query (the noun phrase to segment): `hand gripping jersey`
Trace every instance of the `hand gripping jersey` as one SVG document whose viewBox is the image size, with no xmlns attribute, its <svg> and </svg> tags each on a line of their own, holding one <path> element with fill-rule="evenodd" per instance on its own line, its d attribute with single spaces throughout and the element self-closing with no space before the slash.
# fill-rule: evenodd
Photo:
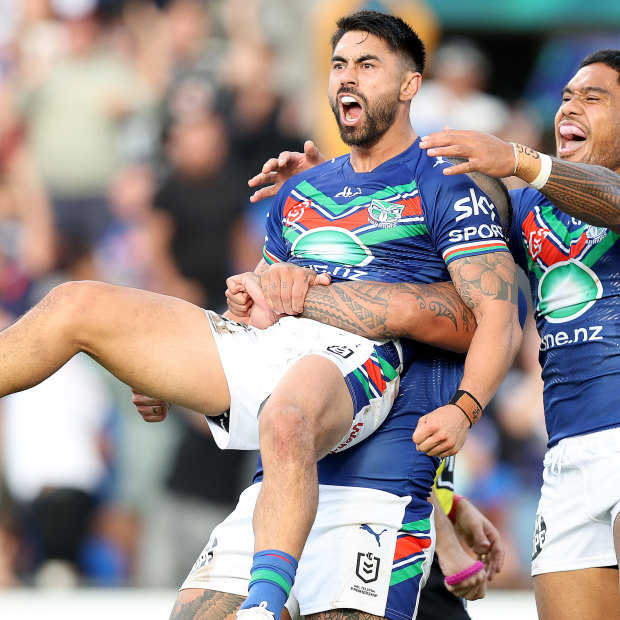
<svg viewBox="0 0 620 620">
<path fill-rule="evenodd" d="M 510 244 L 515 261 L 524 269 L 529 279 L 538 331 L 541 337 L 540 360 L 544 382 L 544 404 L 546 424 L 550 447 L 563 438 L 620 426 L 620 247 L 619 236 L 607 229 L 589 225 L 560 211 L 541 193 L 531 188 L 511 191 L 514 213 Z"/>
</svg>

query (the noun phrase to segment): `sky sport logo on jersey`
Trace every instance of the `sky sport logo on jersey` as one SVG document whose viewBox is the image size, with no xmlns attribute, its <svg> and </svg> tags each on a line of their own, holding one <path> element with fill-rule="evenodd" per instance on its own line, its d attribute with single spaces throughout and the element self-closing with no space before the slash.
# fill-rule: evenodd
<svg viewBox="0 0 620 620">
<path fill-rule="evenodd" d="M 584 314 L 602 296 L 603 288 L 599 279 L 595 273 L 581 262 L 574 260 L 558 262 L 547 270 L 539 281 L 539 297 L 538 310 L 550 323 L 563 323 L 574 319 Z"/>
</svg>

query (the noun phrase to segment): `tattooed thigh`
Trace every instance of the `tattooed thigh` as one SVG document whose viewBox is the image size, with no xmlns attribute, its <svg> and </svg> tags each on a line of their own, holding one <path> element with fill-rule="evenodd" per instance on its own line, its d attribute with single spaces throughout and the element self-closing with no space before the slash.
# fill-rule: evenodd
<svg viewBox="0 0 620 620">
<path fill-rule="evenodd" d="M 170 620 L 235 620 L 236 612 L 245 599 L 245 597 L 228 593 L 201 589 L 185 589 L 180 591 L 170 616 Z"/>
<path fill-rule="evenodd" d="M 383 620 L 385 618 L 353 609 L 337 609 L 339 610 L 334 610 L 312 614 L 305 616 L 305 620 Z"/>
<path fill-rule="evenodd" d="M 223 592 L 199 589 L 185 589 L 180 591 L 170 616 L 170 620 L 236 620 L 236 613 L 246 597 Z M 291 620 L 288 610 L 284 609 L 282 615 L 282 620 Z"/>
</svg>

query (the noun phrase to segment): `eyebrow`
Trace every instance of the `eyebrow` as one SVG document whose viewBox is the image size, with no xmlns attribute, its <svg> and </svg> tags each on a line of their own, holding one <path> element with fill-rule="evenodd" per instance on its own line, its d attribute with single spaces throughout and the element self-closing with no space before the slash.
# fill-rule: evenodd
<svg viewBox="0 0 620 620">
<path fill-rule="evenodd" d="M 588 86 L 577 90 L 585 93 L 590 92 L 595 92 L 607 95 L 610 95 L 610 91 L 604 88 L 600 87 L 592 86 Z M 567 86 L 562 89 L 562 94 L 573 94 L 576 90 Z"/>
<path fill-rule="evenodd" d="M 352 60 L 357 64 L 370 60 L 375 60 L 379 62 L 382 62 L 378 56 L 370 54 L 365 54 Z M 346 63 L 348 61 L 344 57 L 335 55 L 331 60 L 333 62 L 337 61 Z"/>
</svg>

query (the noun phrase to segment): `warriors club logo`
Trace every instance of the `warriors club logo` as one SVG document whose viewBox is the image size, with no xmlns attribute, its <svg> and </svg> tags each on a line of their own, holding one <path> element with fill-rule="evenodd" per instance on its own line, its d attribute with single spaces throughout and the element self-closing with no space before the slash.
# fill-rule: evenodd
<svg viewBox="0 0 620 620">
<path fill-rule="evenodd" d="M 396 226 L 400 220 L 404 209 L 404 205 L 386 202 L 375 199 L 373 199 L 368 209 L 369 217 L 369 221 L 380 228 L 392 228 Z"/>
</svg>

